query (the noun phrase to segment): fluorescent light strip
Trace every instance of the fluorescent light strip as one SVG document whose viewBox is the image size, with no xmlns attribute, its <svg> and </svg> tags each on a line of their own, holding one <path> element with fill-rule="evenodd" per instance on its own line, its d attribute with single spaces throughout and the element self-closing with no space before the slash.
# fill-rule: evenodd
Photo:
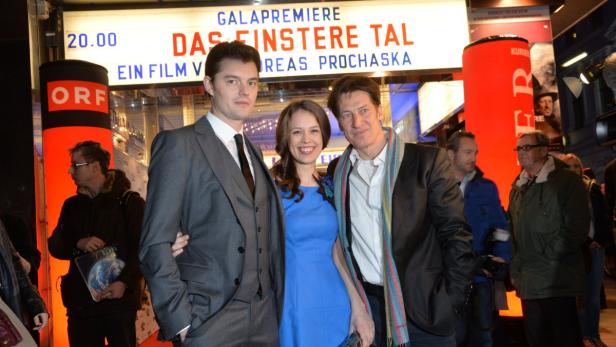
<svg viewBox="0 0 616 347">
<path fill-rule="evenodd" d="M 561 65 L 563 67 L 568 67 L 583 59 L 589 55 L 585 52 L 583 52 L 578 55 L 570 59 Z"/>
</svg>

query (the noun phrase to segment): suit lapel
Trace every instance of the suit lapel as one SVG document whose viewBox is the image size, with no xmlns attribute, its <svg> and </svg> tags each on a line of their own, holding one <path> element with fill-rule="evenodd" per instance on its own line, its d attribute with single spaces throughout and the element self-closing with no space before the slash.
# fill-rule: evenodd
<svg viewBox="0 0 616 347">
<path fill-rule="evenodd" d="M 195 130 L 198 134 L 197 141 L 208 162 L 214 174 L 221 185 L 231 204 L 238 219 L 244 230 L 247 230 L 247 224 L 243 219 L 244 215 L 240 211 L 237 199 L 239 194 L 246 195 L 246 197 L 252 200 L 250 192 L 243 177 L 240 173 L 240 169 L 237 166 L 234 168 L 227 164 L 229 160 L 234 163 L 232 158 L 227 149 L 217 137 L 206 117 L 202 117 L 195 125 Z M 234 176 L 239 176 L 241 181 L 238 182 L 238 178 Z"/>
</svg>

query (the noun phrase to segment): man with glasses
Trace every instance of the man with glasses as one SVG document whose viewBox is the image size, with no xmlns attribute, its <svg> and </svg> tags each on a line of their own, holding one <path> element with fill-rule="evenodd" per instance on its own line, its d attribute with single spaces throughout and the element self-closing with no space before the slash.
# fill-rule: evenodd
<svg viewBox="0 0 616 347">
<path fill-rule="evenodd" d="M 582 338 L 577 318 L 576 297 L 583 295 L 585 277 L 582 253 L 582 246 L 587 236 L 590 224 L 589 203 L 585 187 L 580 177 L 568 169 L 565 163 L 548 154 L 548 137 L 539 130 L 520 135 L 515 148 L 522 171 L 514 181 L 510 192 L 509 211 L 513 237 L 513 257 L 511 269 L 511 279 L 522 302 L 524 318 L 524 326 L 529 346 L 581 346 Z"/>
<path fill-rule="evenodd" d="M 111 346 L 131 347 L 136 345 L 135 320 L 141 297 L 141 277 L 138 266 L 137 249 L 143 214 L 144 202 L 135 192 L 130 192 L 130 182 L 122 171 L 109 169 L 110 155 L 99 143 L 92 141 L 85 141 L 76 144 L 70 151 L 71 161 L 69 172 L 77 188 L 77 194 L 65 200 L 57 226 L 48 241 L 49 251 L 56 258 L 70 261 L 68 273 L 62 277 L 61 287 L 62 301 L 67 309 L 69 342 L 72 347 L 101 347 L 105 345 L 105 338 Z M 100 250 L 108 246 L 114 247 L 117 255 L 125 264 L 118 278 L 103 289 L 91 294 L 75 262 L 75 258 Z"/>
</svg>

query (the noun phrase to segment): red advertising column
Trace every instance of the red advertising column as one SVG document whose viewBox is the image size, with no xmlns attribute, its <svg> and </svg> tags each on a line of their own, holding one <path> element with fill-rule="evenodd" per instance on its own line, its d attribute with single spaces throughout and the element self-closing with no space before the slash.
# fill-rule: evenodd
<svg viewBox="0 0 616 347">
<path fill-rule="evenodd" d="M 64 200 L 76 193 L 76 188 L 68 172 L 70 165 L 69 149 L 79 142 L 89 140 L 100 142 L 104 148 L 113 154 L 107 71 L 104 67 L 83 61 L 67 60 L 47 63 L 40 66 L 40 83 L 42 111 L 42 132 L 43 144 L 45 201 L 47 209 L 47 236 L 51 235 L 56 226 Z M 52 338 L 54 346 L 68 346 L 66 310 L 63 305 L 60 293 L 60 277 L 68 272 L 69 261 L 56 259 L 45 254 L 43 259 L 49 258 L 51 298 L 50 309 L 52 320 Z"/>
<path fill-rule="evenodd" d="M 481 153 L 478 157 L 478 166 L 497 184 L 502 205 L 507 208 L 510 188 L 514 178 L 520 171 L 517 161 L 517 156 L 513 149 L 516 145 L 517 137 L 520 133 L 536 130 L 533 108 L 533 87 L 529 46 L 527 40 L 514 36 L 503 35 L 485 38 L 470 44 L 465 48 L 463 55 L 463 66 L 465 105 L 465 117 L 466 129 L 474 133 Z M 512 292 L 507 293 L 509 310 L 500 312 L 501 315 L 518 317 L 522 315 L 520 302 Z"/>
<path fill-rule="evenodd" d="M 478 166 L 497 184 L 502 204 L 507 208 L 510 186 L 519 169 L 516 154 L 513 150 L 516 144 L 517 135 L 524 132 L 535 130 L 533 107 L 533 90 L 529 46 L 525 39 L 513 36 L 493 36 L 474 42 L 465 47 L 463 55 L 463 67 L 466 129 L 474 133 L 481 153 L 478 159 Z"/>
</svg>

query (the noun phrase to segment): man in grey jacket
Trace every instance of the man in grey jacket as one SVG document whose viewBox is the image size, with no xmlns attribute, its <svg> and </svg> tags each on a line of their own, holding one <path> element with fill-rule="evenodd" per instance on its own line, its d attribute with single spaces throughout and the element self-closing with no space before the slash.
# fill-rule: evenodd
<svg viewBox="0 0 616 347">
<path fill-rule="evenodd" d="M 582 253 L 582 246 L 587 236 L 590 223 L 589 210 L 589 203 L 585 187 L 580 177 L 568 169 L 566 164 L 548 154 L 549 139 L 541 132 L 535 131 L 521 135 L 515 148 L 522 171 L 513 183 L 510 195 L 509 212 L 512 226 L 514 251 L 511 269 L 511 278 L 519 296 L 522 300 L 525 330 L 528 342 L 531 347 L 540 346 L 579 347 L 582 340 L 577 317 L 576 296 L 583 295 L 585 277 Z"/>
<path fill-rule="evenodd" d="M 283 291 L 283 236 L 282 213 L 277 192 L 263 161 L 261 152 L 243 135 L 243 121 L 252 114 L 257 96 L 260 65 L 259 53 L 253 48 L 235 40 L 221 43 L 210 50 L 206 59 L 204 86 L 213 103 L 210 112 L 193 125 L 159 134 L 153 142 L 146 206 L 139 254 L 142 271 L 149 286 L 162 340 L 173 340 L 176 346 L 278 346 L 278 323 Z M 178 231 L 190 235 L 190 242 L 175 259 L 171 247 Z"/>
</svg>

